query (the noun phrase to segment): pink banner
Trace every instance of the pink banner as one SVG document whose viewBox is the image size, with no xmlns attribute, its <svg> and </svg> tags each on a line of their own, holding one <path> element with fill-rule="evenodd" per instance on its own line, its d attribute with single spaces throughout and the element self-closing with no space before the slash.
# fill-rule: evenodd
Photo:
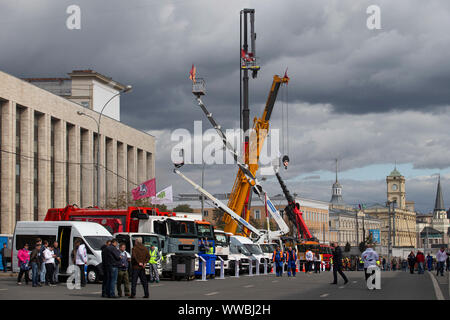
<svg viewBox="0 0 450 320">
<path fill-rule="evenodd" d="M 156 182 L 155 178 L 150 180 L 149 180 L 141 184 L 136 188 L 132 190 L 133 200 L 138 200 L 144 198 L 150 197 L 154 197 L 156 194 Z"/>
</svg>

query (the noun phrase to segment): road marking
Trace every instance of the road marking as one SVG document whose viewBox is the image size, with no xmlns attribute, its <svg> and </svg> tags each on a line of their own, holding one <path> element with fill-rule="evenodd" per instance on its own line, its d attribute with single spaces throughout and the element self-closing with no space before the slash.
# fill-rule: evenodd
<svg viewBox="0 0 450 320">
<path fill-rule="evenodd" d="M 164 285 L 162 284 L 159 284 L 155 285 L 151 285 L 151 287 L 159 287 Z"/>
<path fill-rule="evenodd" d="M 7 291 L 9 289 L 0 289 L 2 291 Z"/>
<path fill-rule="evenodd" d="M 340 286 L 339 289 L 341 289 L 345 287 L 346 286 Z"/>
<path fill-rule="evenodd" d="M 248 285 L 244 286 L 246 288 L 250 288 L 255 286 L 253 285 Z"/>
<path fill-rule="evenodd" d="M 91 294 L 101 294 L 103 292 L 100 291 L 98 292 L 91 292 Z"/>
<path fill-rule="evenodd" d="M 205 294 L 206 296 L 210 296 L 218 294 L 220 292 L 213 292 Z"/>
<path fill-rule="evenodd" d="M 357 281 L 353 281 L 353 283 L 357 283 Z"/>
<path fill-rule="evenodd" d="M 428 271 L 427 272 L 432 280 L 433 285 L 437 301 L 438 300 L 444 300 L 444 298 L 441 290 L 438 284 L 436 279 L 432 273 Z"/>
<path fill-rule="evenodd" d="M 320 298 L 326 297 L 330 294 L 326 293 L 319 296 L 322 297 Z"/>
<path fill-rule="evenodd" d="M 274 280 L 271 282 L 275 283 L 279 281 L 278 280 Z"/>
</svg>

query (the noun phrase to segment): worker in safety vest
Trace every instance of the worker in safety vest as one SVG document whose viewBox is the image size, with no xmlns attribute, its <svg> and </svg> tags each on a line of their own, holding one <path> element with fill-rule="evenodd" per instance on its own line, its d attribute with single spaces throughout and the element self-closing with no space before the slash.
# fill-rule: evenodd
<svg viewBox="0 0 450 320">
<path fill-rule="evenodd" d="M 294 278 L 296 275 L 296 266 L 297 256 L 295 248 L 289 247 L 288 251 L 286 253 L 286 261 L 288 273 L 288 277 L 291 277 L 291 271 Z"/>
<path fill-rule="evenodd" d="M 199 250 L 204 252 L 204 254 L 208 254 L 213 255 L 214 253 L 214 247 L 208 243 L 207 239 L 206 238 L 202 238 L 204 239 L 201 239 L 201 242 Z"/>
<path fill-rule="evenodd" d="M 277 277 L 281 277 L 282 275 L 284 258 L 284 254 L 283 253 L 278 246 L 277 247 L 273 254 L 272 260 L 274 265 L 275 265 L 276 271 L 276 275 Z"/>
<path fill-rule="evenodd" d="M 157 267 L 158 263 L 158 262 L 161 258 L 160 254 L 157 248 L 156 249 L 154 245 L 151 245 L 151 247 L 149 251 L 150 257 L 149 263 L 150 271 L 150 282 L 153 283 L 156 279 L 156 283 L 159 283 L 159 275 Z"/>
</svg>

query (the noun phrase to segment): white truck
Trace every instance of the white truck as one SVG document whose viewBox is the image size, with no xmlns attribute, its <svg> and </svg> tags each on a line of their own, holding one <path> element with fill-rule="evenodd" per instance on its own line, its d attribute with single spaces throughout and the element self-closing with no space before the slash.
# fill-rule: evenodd
<svg viewBox="0 0 450 320">
<path fill-rule="evenodd" d="M 221 230 L 214 230 L 215 243 L 216 247 L 216 256 L 222 258 L 224 261 L 224 270 L 228 270 L 229 268 L 230 242 L 230 235 Z M 220 274 L 221 262 L 219 258 L 218 258 L 217 257 L 215 264 L 216 274 Z"/>
<path fill-rule="evenodd" d="M 264 261 L 268 261 L 268 265 L 270 263 L 270 259 L 267 259 L 258 244 L 252 242 L 249 238 L 241 236 L 231 236 L 230 241 L 231 245 L 241 246 L 245 248 L 249 253 L 250 251 L 252 261 L 252 265 L 256 272 L 256 261 L 259 261 L 260 269 L 260 271 L 262 271 L 264 267 Z"/>
<path fill-rule="evenodd" d="M 108 240 L 113 238 L 111 234 L 101 225 L 97 223 L 89 222 L 61 221 L 20 221 L 16 223 L 13 239 L 12 266 L 13 272 L 18 272 L 19 270 L 17 259 L 18 250 L 22 249 L 26 243 L 29 245 L 29 250 L 33 250 L 37 239 L 46 240 L 50 243 L 57 241 L 61 252 L 61 263 L 59 272 L 61 276 L 69 276 L 68 268 L 73 264 L 71 257 L 74 240 L 78 238 L 82 240 L 86 247 L 88 259 L 87 274 L 87 281 L 94 284 L 103 274 L 101 263 L 101 248 Z"/>
</svg>

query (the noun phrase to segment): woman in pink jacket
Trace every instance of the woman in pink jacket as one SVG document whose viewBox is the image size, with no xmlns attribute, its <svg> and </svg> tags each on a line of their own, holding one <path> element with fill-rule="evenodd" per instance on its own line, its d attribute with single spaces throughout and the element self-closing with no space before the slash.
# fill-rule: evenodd
<svg viewBox="0 0 450 320">
<path fill-rule="evenodd" d="M 29 266 L 30 254 L 28 248 L 28 244 L 25 244 L 23 249 L 19 250 L 17 255 L 18 261 L 18 265 L 20 269 L 17 281 L 18 286 L 19 285 L 23 284 L 21 283 L 22 275 L 26 276 L 25 277 L 25 281 L 28 286 L 29 278 L 28 274 Z"/>
</svg>

